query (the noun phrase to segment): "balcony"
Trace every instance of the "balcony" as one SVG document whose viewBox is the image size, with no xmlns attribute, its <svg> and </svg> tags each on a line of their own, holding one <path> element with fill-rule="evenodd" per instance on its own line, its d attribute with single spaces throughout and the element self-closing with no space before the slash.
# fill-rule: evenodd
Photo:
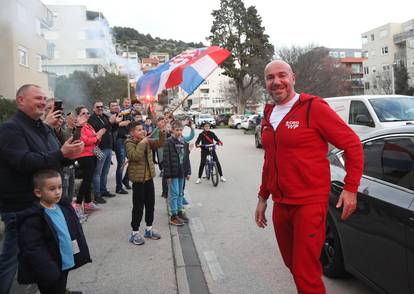
<svg viewBox="0 0 414 294">
<path fill-rule="evenodd" d="M 393 37 L 394 44 L 398 44 L 404 42 L 408 39 L 414 37 L 414 29 L 411 29 L 411 30 L 397 34 L 396 33 Z"/>
</svg>

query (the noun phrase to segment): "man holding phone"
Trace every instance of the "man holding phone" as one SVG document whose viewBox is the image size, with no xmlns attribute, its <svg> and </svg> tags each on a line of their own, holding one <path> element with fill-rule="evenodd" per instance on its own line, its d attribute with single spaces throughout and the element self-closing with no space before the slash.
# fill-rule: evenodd
<svg viewBox="0 0 414 294">
<path fill-rule="evenodd" d="M 0 213 L 5 226 L 5 230 L 3 246 L 0 250 L 0 293 L 10 293 L 11 287 L 17 268 L 17 254 L 16 213 L 30 207 L 36 198 L 33 192 L 33 186 L 32 179 L 35 172 L 44 169 L 52 169 L 61 171 L 64 160 L 76 158 L 83 150 L 84 146 L 82 142 L 69 139 L 61 146 L 52 129 L 41 120 L 45 112 L 46 104 L 46 95 L 41 87 L 31 84 L 21 86 L 16 94 L 17 112 L 12 118 L 0 126 Z"/>
</svg>

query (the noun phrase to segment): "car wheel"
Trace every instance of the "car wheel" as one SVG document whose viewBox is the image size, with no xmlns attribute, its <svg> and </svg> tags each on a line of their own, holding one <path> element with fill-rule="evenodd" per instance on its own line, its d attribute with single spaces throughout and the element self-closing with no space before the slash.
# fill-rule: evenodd
<svg viewBox="0 0 414 294">
<path fill-rule="evenodd" d="M 237 129 L 241 129 L 241 124 L 240 123 L 236 125 L 236 127 Z"/>
<path fill-rule="evenodd" d="M 323 246 L 320 259 L 323 267 L 323 271 L 324 275 L 330 278 L 341 278 L 347 276 L 347 273 L 345 269 L 343 256 L 342 249 L 339 236 L 334 222 L 328 213 L 327 217 L 326 236 L 325 242 Z"/>
</svg>

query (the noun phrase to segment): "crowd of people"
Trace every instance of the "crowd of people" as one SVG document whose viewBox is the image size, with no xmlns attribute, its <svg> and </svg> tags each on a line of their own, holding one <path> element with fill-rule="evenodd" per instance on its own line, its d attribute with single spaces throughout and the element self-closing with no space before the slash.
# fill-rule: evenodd
<svg viewBox="0 0 414 294">
<path fill-rule="evenodd" d="M 0 191 L 0 210 L 2 219 L 5 224 L 5 234 L 3 247 L 0 253 L 0 293 L 10 293 L 15 272 L 20 283 L 37 283 L 41 293 L 67 293 L 66 284 L 69 271 L 91 261 L 89 250 L 81 225 L 93 211 L 102 209 L 103 205 L 117 194 L 128 194 L 128 190 L 132 189 L 132 207 L 130 242 L 135 245 L 144 245 L 145 238 L 156 240 L 162 237 L 153 229 L 155 198 L 154 178 L 156 174 L 155 164 L 158 164 L 162 181 L 162 197 L 168 198 L 169 224 L 181 226 L 189 222 L 184 207 L 188 203 L 184 196 L 185 183 L 191 176 L 190 152 L 195 146 L 190 142 L 195 136 L 195 126 L 190 119 L 178 120 L 168 111 L 162 116 L 150 115 L 146 117 L 137 109 L 139 105 L 126 97 L 120 106 L 117 100 L 110 101 L 107 106 L 101 101 L 93 102 L 91 111 L 85 105 L 80 105 L 70 112 L 66 112 L 61 101 L 47 97 L 39 86 L 30 84 L 21 87 L 16 94 L 17 112 L 10 120 L 0 126 Z M 202 147 L 206 140 L 221 142 L 206 124 L 197 140 L 196 147 Z M 108 176 L 113 160 L 113 152 L 116 159 L 115 184 L 114 191 L 108 185 Z M 206 152 L 201 151 L 200 171 L 204 170 Z M 218 159 L 214 152 L 222 181 L 225 181 Z M 140 234 L 140 225 L 145 212 L 145 227 Z M 184 137 L 183 129 L 187 125 L 191 132 Z M 80 185 L 75 185 L 75 178 L 80 178 Z M 201 173 L 195 183 L 200 183 Z"/>
</svg>

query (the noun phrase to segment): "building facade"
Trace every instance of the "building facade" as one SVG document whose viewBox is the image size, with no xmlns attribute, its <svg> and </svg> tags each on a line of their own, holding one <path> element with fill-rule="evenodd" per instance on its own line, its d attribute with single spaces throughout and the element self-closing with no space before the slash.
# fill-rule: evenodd
<svg viewBox="0 0 414 294">
<path fill-rule="evenodd" d="M 185 108 L 205 113 L 218 114 L 230 112 L 234 109 L 234 106 L 228 102 L 226 95 L 226 88 L 228 88 L 231 82 L 231 78 L 223 74 L 223 69 L 217 68 L 194 92 L 188 99 L 184 105 Z M 176 104 L 187 96 L 187 93 L 181 89 L 179 89 L 176 101 L 172 101 L 172 104 Z"/>
<path fill-rule="evenodd" d="M 48 72 L 52 72 L 59 76 L 63 75 L 67 76 L 76 71 L 83 71 L 87 72 L 93 76 L 105 74 L 105 72 L 117 72 L 116 63 L 117 57 L 113 42 L 109 24 L 102 13 L 88 10 L 83 6 L 49 5 L 48 8 L 52 11 L 53 17 L 53 25 L 50 31 L 45 34 L 46 39 L 54 45 L 53 58 L 44 63 L 44 67 Z"/>
<path fill-rule="evenodd" d="M 414 19 L 403 23 L 390 23 L 371 30 L 362 34 L 362 46 L 364 56 L 368 58 L 363 62 L 364 78 L 364 86 L 366 94 L 390 94 L 395 93 L 394 72 L 394 66 L 404 65 L 406 67 L 410 77 L 409 82 L 409 86 L 414 86 Z"/>
<path fill-rule="evenodd" d="M 347 80 L 352 91 L 352 95 L 364 95 L 363 70 L 363 62 L 367 59 L 362 56 L 362 49 L 351 49 L 337 48 L 333 48 L 329 50 L 329 55 L 333 58 L 338 59 L 342 66 L 346 68 L 349 73 Z"/>
<path fill-rule="evenodd" d="M 53 95 L 53 90 L 49 88 L 48 75 L 42 68 L 42 62 L 50 58 L 48 51 L 49 46 L 48 42 L 44 37 L 44 32 L 48 31 L 52 25 L 52 14 L 50 10 L 38 0 L 2 0 L 0 12 L 0 63 L 2 67 L 0 79 L 0 95 L 9 99 L 14 99 L 17 89 L 24 84 L 36 84 L 42 87 L 49 95 Z"/>
</svg>

